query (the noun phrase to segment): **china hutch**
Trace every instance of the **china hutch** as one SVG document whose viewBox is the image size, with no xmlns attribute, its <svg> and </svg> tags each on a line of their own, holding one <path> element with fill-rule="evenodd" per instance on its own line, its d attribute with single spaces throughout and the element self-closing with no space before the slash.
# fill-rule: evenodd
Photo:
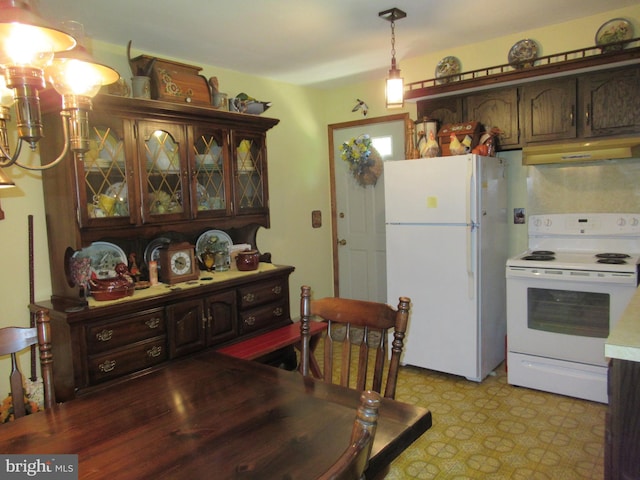
<svg viewBox="0 0 640 480">
<path fill-rule="evenodd" d="M 82 291 L 70 270 L 70 258 L 94 242 L 108 242 L 126 252 L 128 262 L 136 261 L 142 280 L 147 280 L 150 243 L 158 238 L 195 245 L 202 233 L 215 228 L 226 232 L 234 243 L 247 243 L 256 249 L 256 230 L 269 227 L 269 207 L 266 132 L 278 123 L 277 119 L 224 111 L 205 106 L 105 95 L 95 97 L 89 119 L 90 149 L 81 159 L 70 155 L 56 167 L 42 172 L 53 294 L 51 299 L 37 304 L 50 309 L 55 360 L 54 377 L 58 402 L 90 389 L 132 376 L 155 366 L 205 348 L 213 347 L 290 322 L 288 278 L 294 267 L 272 265 L 251 274 L 226 278 L 221 271 L 212 273 L 213 281 L 182 289 L 178 283 L 155 295 L 138 298 L 137 294 L 118 302 L 94 302 L 82 309 Z M 42 163 L 49 163 L 62 149 L 62 126 L 55 92 L 43 93 L 44 122 L 48 129 L 40 147 Z M 270 254 L 261 252 L 262 262 L 270 262 Z"/>
</svg>

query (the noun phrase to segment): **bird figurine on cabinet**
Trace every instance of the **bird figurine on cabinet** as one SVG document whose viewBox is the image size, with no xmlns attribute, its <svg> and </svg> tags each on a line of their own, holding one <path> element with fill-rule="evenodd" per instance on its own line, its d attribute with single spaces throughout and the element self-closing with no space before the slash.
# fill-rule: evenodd
<svg viewBox="0 0 640 480">
<path fill-rule="evenodd" d="M 440 153 L 440 147 L 435 139 L 433 131 L 429 131 L 429 137 L 426 141 L 422 141 L 420 148 L 420 153 L 421 157 L 426 158 L 430 158 L 437 157 Z"/>
<path fill-rule="evenodd" d="M 451 155 L 462 155 L 466 153 L 467 149 L 458 139 L 456 135 L 452 133 L 450 137 L 450 143 L 449 147 Z"/>
<path fill-rule="evenodd" d="M 352 112 L 356 112 L 360 109 L 364 117 L 365 116 L 366 116 L 368 112 L 368 106 L 365 102 L 360 99 L 355 100 L 357 101 L 356 105 L 353 107 Z"/>
<path fill-rule="evenodd" d="M 258 115 L 262 113 L 267 110 L 271 106 L 271 102 L 259 101 L 255 98 L 251 97 L 245 93 L 240 93 L 232 100 L 233 107 L 237 112 Z"/>
</svg>

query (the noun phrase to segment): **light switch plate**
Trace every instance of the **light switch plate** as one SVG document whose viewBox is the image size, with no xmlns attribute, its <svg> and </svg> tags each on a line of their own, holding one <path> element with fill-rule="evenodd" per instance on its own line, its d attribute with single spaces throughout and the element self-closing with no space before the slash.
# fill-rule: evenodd
<svg viewBox="0 0 640 480">
<path fill-rule="evenodd" d="M 320 228 L 322 225 L 322 218 L 321 211 L 319 210 L 315 210 L 313 211 L 312 212 L 312 227 L 315 228 Z"/>
</svg>

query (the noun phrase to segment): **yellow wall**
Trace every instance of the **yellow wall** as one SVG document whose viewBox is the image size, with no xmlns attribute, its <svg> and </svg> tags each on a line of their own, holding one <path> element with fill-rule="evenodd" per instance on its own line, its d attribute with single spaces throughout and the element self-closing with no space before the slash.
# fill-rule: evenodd
<svg viewBox="0 0 640 480">
<path fill-rule="evenodd" d="M 261 250 L 272 252 L 274 262 L 293 265 L 297 268 L 291 279 L 291 307 L 293 315 L 297 314 L 299 285 L 311 283 L 317 296 L 332 295 L 332 274 L 329 176 L 328 161 L 327 125 L 362 118 L 361 114 L 350 112 L 356 98 L 364 98 L 370 107 L 369 118 L 398 112 L 384 109 L 383 79 L 373 82 L 356 84 L 328 91 L 294 86 L 209 66 L 203 66 L 203 76 L 218 76 L 221 89 L 233 96 L 243 91 L 259 99 L 272 101 L 273 105 L 265 115 L 280 119 L 280 124 L 268 133 L 271 229 L 259 231 L 258 243 Z M 39 176 L 13 167 L 6 171 L 16 183 L 17 188 L 0 192 L 0 201 L 6 217 L 0 224 L 0 250 L 5 258 L 0 279 L 0 325 L 28 325 L 29 317 L 26 309 L 29 299 L 27 215 L 33 214 L 35 229 L 35 273 L 36 299 L 47 299 L 51 292 L 42 191 Z M 640 32 L 640 4 L 557 26 L 519 33 L 494 40 L 410 59 L 398 58 L 406 83 L 432 78 L 436 63 L 445 56 L 454 55 L 460 58 L 464 71 L 505 63 L 509 48 L 519 39 L 532 38 L 542 46 L 542 55 L 593 45 L 595 30 L 609 18 L 624 17 L 632 20 L 636 32 Z M 108 45 L 94 41 L 93 49 L 96 59 L 115 68 L 126 78 L 130 77 L 125 45 Z M 518 206 L 526 199 L 526 172 L 516 160 L 509 164 L 510 180 L 510 199 L 515 198 Z M 0 361 L 0 398 L 8 388 L 5 382 L 8 360 Z M 311 227 L 311 210 L 322 210 L 323 226 L 317 230 Z M 415 119 L 415 104 L 407 103 L 404 109 Z M 494 24 L 481 27 L 499 29 L 499 11 Z M 133 55 L 142 53 L 164 57 L 163 52 L 137 52 Z M 35 156 L 23 151 L 23 157 Z M 399 31 L 398 43 L 403 42 Z"/>
</svg>

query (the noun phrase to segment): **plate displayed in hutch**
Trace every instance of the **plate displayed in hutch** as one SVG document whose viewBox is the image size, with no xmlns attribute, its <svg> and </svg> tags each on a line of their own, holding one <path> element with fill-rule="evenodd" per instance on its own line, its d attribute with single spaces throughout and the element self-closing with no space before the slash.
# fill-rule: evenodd
<svg viewBox="0 0 640 480">
<path fill-rule="evenodd" d="M 107 242 L 93 242 L 90 246 L 82 249 L 74 253 L 73 258 L 81 259 L 86 258 L 90 258 L 92 276 L 98 279 L 103 279 L 112 278 L 117 276 L 115 268 L 118 263 L 123 263 L 127 266 L 127 258 L 123 250 L 117 245 Z"/>
<path fill-rule="evenodd" d="M 458 58 L 454 56 L 446 56 L 437 64 L 435 72 L 435 76 L 438 84 L 447 83 L 458 80 L 459 78 L 458 74 L 460 73 L 461 69 L 461 64 Z"/>
<path fill-rule="evenodd" d="M 632 39 L 634 33 L 633 26 L 628 20 L 621 18 L 616 18 L 608 21 L 601 25 L 596 34 L 595 39 L 596 45 L 600 47 L 602 52 L 618 51 L 623 49 L 625 45 L 625 41 Z"/>
<path fill-rule="evenodd" d="M 534 40 L 528 39 L 523 39 L 514 44 L 511 48 L 508 55 L 508 63 L 513 67 L 517 69 L 528 68 L 533 66 L 538 56 L 538 45 Z"/>
</svg>

